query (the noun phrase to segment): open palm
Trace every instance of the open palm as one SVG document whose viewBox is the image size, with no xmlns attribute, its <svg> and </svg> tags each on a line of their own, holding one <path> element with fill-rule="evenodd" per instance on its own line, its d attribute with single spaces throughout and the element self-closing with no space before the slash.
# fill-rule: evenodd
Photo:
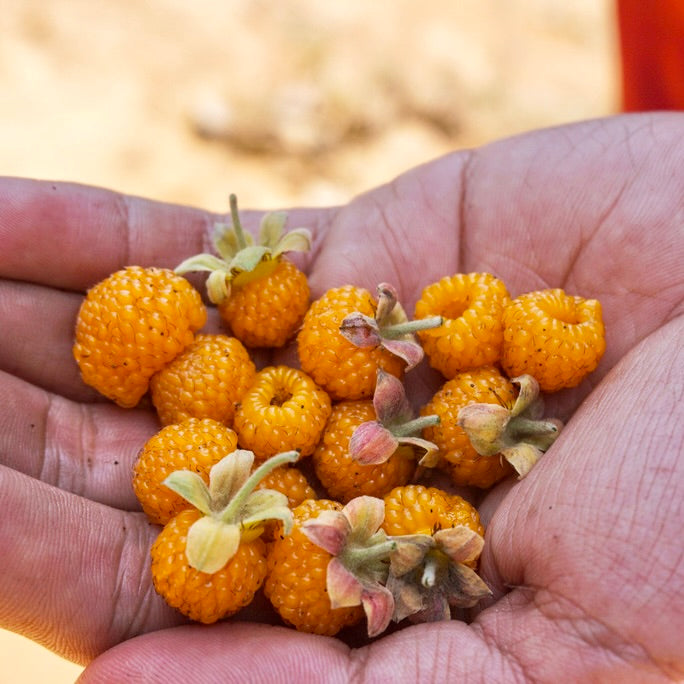
<svg viewBox="0 0 684 684">
<path fill-rule="evenodd" d="M 359 647 L 266 624 L 258 613 L 209 627 L 187 624 L 154 593 L 149 573 L 149 547 L 157 532 L 139 511 L 130 486 L 130 469 L 140 445 L 158 429 L 154 415 L 145 409 L 121 410 L 83 385 L 71 355 L 73 324 L 85 288 L 126 264 L 174 266 L 187 255 L 207 250 L 214 217 L 202 211 L 127 198 L 95 188 L 13 179 L 0 180 L 0 330 L 0 489 L 4 506 L 0 534 L 4 558 L 0 578 L 0 625 L 24 634 L 78 662 L 89 663 L 83 681 L 162 681 L 182 676 L 187 681 L 421 681 L 425 679 L 481 681 L 666 681 L 684 676 L 684 463 L 682 458 L 684 230 L 684 114 L 616 117 L 533 133 L 473 151 L 455 153 L 414 170 L 338 209 L 290 211 L 289 226 L 305 225 L 314 231 L 314 249 L 303 261 L 315 298 L 328 288 L 350 282 L 371 288 L 383 280 L 394 284 L 409 312 L 425 285 L 456 271 L 489 271 L 503 279 L 512 294 L 548 286 L 602 300 L 608 349 L 597 371 L 579 387 L 550 397 L 550 411 L 568 422 L 560 438 L 525 480 L 498 485 L 480 504 L 488 529 L 481 573 L 495 593 L 468 624 L 458 621 L 409 627 Z M 437 388 L 440 378 L 423 364 L 407 378 L 418 404 Z M 257 225 L 257 212 L 244 215 L 246 226 Z"/>
</svg>

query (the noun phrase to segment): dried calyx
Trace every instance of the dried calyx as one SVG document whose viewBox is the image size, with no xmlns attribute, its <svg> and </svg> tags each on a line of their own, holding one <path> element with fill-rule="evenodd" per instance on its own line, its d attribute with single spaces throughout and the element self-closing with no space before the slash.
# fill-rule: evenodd
<svg viewBox="0 0 684 684">
<path fill-rule="evenodd" d="M 512 408 L 495 404 L 481 403 L 470 404 L 459 410 L 458 423 L 466 433 L 474 449 L 481 455 L 490 456 L 501 454 L 515 469 L 521 479 L 526 475 L 558 436 L 562 427 L 561 421 L 554 419 L 541 419 L 543 412 L 543 402 L 539 394 L 539 383 L 530 375 L 523 375 L 510 380 L 519 386 L 519 394 Z"/>
<path fill-rule="evenodd" d="M 188 563 L 197 570 L 208 573 L 218 572 L 235 554 L 241 541 L 250 541 L 261 535 L 268 520 L 282 521 L 285 535 L 291 531 L 293 520 L 287 497 L 282 493 L 268 489 L 254 490 L 260 481 L 274 469 L 287 463 L 294 463 L 299 457 L 299 453 L 295 451 L 281 453 L 267 460 L 252 472 L 255 457 L 251 451 L 236 450 L 214 465 L 210 472 L 208 486 L 196 472 L 184 470 L 174 472 L 163 481 L 165 485 L 188 501 L 203 514 L 188 530 L 186 552 Z"/>
<path fill-rule="evenodd" d="M 176 267 L 175 271 L 180 274 L 195 271 L 209 272 L 206 284 L 209 300 L 218 305 L 230 296 L 231 288 L 242 286 L 253 280 L 266 276 L 275 268 L 279 259 L 285 252 L 294 251 L 307 252 L 311 245 L 311 232 L 305 228 L 297 228 L 284 233 L 287 214 L 283 212 L 273 212 L 265 214 L 261 221 L 258 241 L 256 245 L 251 235 L 243 230 L 239 217 L 236 197 L 233 193 L 230 197 L 230 205 L 232 225 L 221 223 L 215 225 L 213 240 L 214 246 L 219 256 L 207 253 L 196 255 L 185 260 Z"/>
<path fill-rule="evenodd" d="M 438 460 L 438 449 L 436 445 L 418 436 L 423 428 L 439 423 L 439 417 L 435 415 L 415 417 L 406 395 L 403 383 L 394 376 L 378 368 L 373 403 L 377 420 L 364 422 L 355 429 L 349 444 L 349 453 L 358 462 L 364 465 L 378 464 L 387 461 L 401 445 L 408 445 L 424 452 L 419 462 L 420 466 L 433 467 Z"/>
<path fill-rule="evenodd" d="M 359 347 L 381 347 L 406 361 L 406 371 L 414 368 L 422 359 L 424 355 L 422 347 L 416 339 L 414 332 L 437 327 L 442 324 L 442 318 L 437 316 L 410 321 L 398 300 L 395 288 L 386 283 L 382 283 L 377 287 L 378 301 L 374 319 L 360 312 L 355 312 L 345 317 L 340 326 L 340 331 L 350 342 Z"/>
<path fill-rule="evenodd" d="M 424 622 L 451 619 L 451 607 L 465 608 L 474 606 L 481 599 L 492 593 L 472 567 L 480 556 L 484 543 L 483 537 L 466 526 L 460 525 L 455 527 L 438 531 L 431 535 L 420 534 L 392 537 L 397 547 L 391 558 L 390 569 L 386 586 L 393 595 L 395 606 L 393 620 L 398 622 L 408 617 L 413 622 Z"/>
</svg>

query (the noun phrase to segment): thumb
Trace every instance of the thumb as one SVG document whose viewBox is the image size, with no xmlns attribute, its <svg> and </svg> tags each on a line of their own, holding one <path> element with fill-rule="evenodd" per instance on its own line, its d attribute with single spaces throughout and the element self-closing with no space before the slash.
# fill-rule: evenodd
<svg viewBox="0 0 684 684">
<path fill-rule="evenodd" d="M 149 684 L 168 684 L 169 681 L 230 683 L 325 682 L 329 684 L 356 682 L 479 681 L 512 681 L 517 678 L 513 666 L 499 653 L 493 653 L 486 641 L 477 631 L 460 621 L 408 627 L 358 649 L 349 648 L 337 638 L 299 633 L 289 629 L 258 624 L 224 623 L 209 627 L 189 625 L 147 634 L 122 643 L 99 657 L 89 665 L 78 680 L 79 684 L 109 681 L 143 681 Z"/>
</svg>

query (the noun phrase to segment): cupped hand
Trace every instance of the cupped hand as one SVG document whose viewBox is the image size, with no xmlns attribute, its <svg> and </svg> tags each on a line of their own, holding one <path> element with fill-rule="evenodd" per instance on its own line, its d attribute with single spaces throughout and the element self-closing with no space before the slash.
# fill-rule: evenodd
<svg viewBox="0 0 684 684">
<path fill-rule="evenodd" d="M 684 462 L 682 456 L 684 237 L 684 114 L 654 114 L 612 118 L 535 132 L 472 151 L 457 152 L 413 170 L 341 208 L 291 210 L 288 226 L 308 226 L 314 234 L 313 252 L 301 259 L 315 298 L 328 288 L 351 282 L 372 289 L 383 280 L 395 285 L 408 312 L 426 284 L 458 271 L 489 271 L 503 279 L 512 294 L 550 286 L 602 301 L 608 350 L 595 373 L 577 388 L 551 396 L 548 411 L 567 422 L 558 440 L 525 480 L 504 482 L 480 503 L 488 528 L 480 571 L 494 592 L 469 623 L 455 621 L 406 627 L 360 647 L 272 625 L 256 611 L 210 627 L 188 624 L 152 590 L 148 550 L 157 531 L 139 510 L 130 486 L 131 466 L 142 443 L 159 428 L 153 414 L 146 409 L 120 410 L 83 385 L 71 353 L 74 319 L 86 288 L 126 264 L 174 266 L 187 256 L 207 250 L 215 215 L 81 186 L 16 179 L 0 179 L 0 403 L 0 489 L 2 493 L 0 625 L 23 634 L 87 667 L 82 681 L 409 681 L 669 681 L 684 677 Z M 417 405 L 438 387 L 440 378 L 423 364 L 408 376 Z M 255 228 L 260 214 L 244 212 L 245 226 Z"/>
</svg>

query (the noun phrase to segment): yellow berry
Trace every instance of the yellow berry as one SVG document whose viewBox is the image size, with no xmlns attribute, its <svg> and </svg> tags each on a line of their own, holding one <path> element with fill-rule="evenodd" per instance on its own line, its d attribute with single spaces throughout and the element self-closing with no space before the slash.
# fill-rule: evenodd
<svg viewBox="0 0 684 684">
<path fill-rule="evenodd" d="M 501 364 L 510 378 L 529 373 L 536 379 L 542 391 L 551 392 L 578 385 L 582 379 L 596 368 L 605 350 L 605 333 L 600 302 L 566 294 L 562 289 L 548 289 L 523 294 L 514 299 L 504 310 L 504 338 Z"/>
<path fill-rule="evenodd" d="M 134 407 L 147 391 L 150 378 L 180 354 L 194 340 L 194 332 L 201 328 L 206 320 L 206 311 L 199 294 L 186 279 L 167 269 L 130 266 L 114 273 L 90 289 L 81 305 L 76 324 L 73 354 L 79 366 L 84 382 L 123 407 Z"/>
<path fill-rule="evenodd" d="M 152 376 L 150 383 L 151 398 L 162 424 L 166 425 L 180 422 L 188 418 L 211 418 L 232 427 L 236 405 L 253 380 L 256 370 L 247 350 L 237 338 L 219 334 L 198 334 L 193 342 L 167 366 Z"/>
</svg>

